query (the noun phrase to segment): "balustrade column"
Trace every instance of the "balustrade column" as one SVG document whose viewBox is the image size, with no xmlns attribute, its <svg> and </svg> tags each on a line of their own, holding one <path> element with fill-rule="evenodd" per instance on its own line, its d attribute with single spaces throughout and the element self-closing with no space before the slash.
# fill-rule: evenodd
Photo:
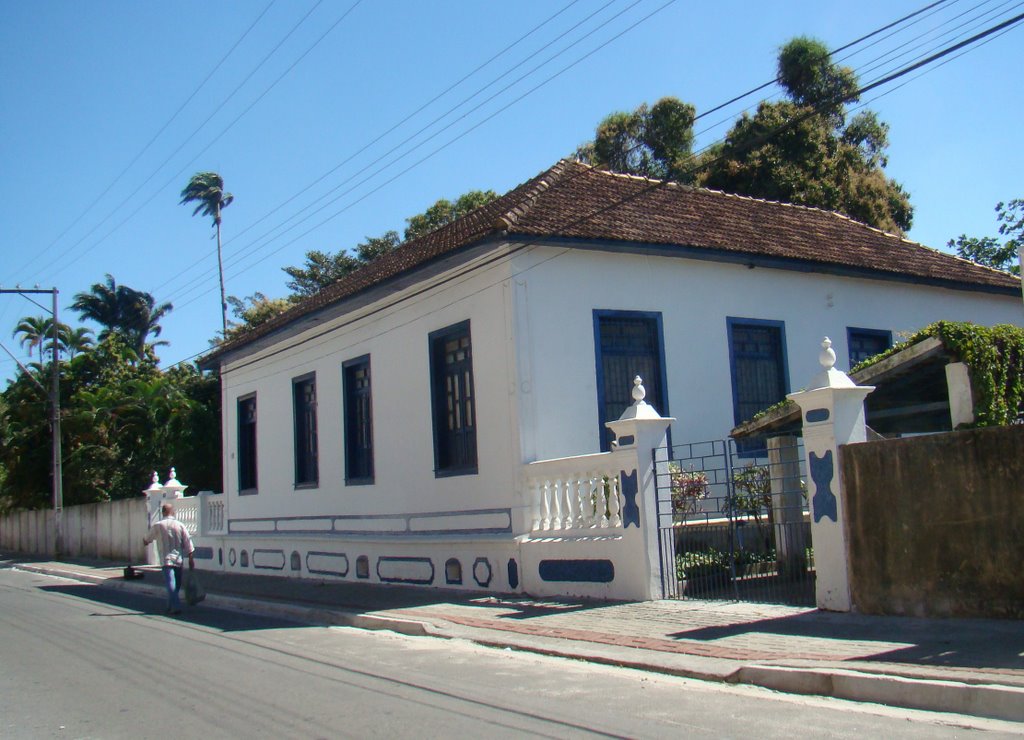
<svg viewBox="0 0 1024 740">
<path fill-rule="evenodd" d="M 818 359 L 823 369 L 808 385 L 812 389 L 787 396 L 800 406 L 803 419 L 803 433 L 809 478 L 808 493 L 811 502 L 812 536 L 816 574 L 816 601 L 819 608 L 837 611 L 850 611 L 852 606 L 847 561 L 847 541 L 845 529 L 845 496 L 838 459 L 840 445 L 866 441 L 864 400 L 875 388 L 868 386 L 856 386 L 846 374 L 834 367 L 836 356 L 830 341 L 826 336 Z"/>
</svg>

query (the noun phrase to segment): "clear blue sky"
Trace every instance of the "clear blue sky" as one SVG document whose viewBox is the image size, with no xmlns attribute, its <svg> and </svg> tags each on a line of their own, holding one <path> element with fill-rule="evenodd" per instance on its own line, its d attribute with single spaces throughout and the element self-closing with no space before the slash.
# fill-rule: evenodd
<svg viewBox="0 0 1024 740">
<path fill-rule="evenodd" d="M 507 190 L 575 151 L 604 115 L 671 94 L 696 105 L 699 113 L 772 78 L 778 48 L 795 35 L 812 35 L 834 49 L 928 4 L 927 0 L 787 0 L 783 2 L 627 0 L 485 2 L 400 0 L 304 0 L 144 3 L 126 0 L 0 2 L 0 230 L 0 285 L 58 287 L 63 321 L 76 323 L 69 302 L 106 274 L 176 306 L 164 323 L 162 359 L 166 365 L 204 351 L 220 326 L 214 242 L 210 222 L 178 204 L 180 191 L 194 171 L 217 170 L 237 200 L 223 213 L 227 293 L 285 295 L 284 265 L 299 265 L 309 249 L 336 250 L 394 228 L 441 197 L 453 198 L 470 189 Z M 958 234 L 995 235 L 994 204 L 1024 195 L 1020 83 L 1024 25 L 952 60 L 872 93 L 865 100 L 891 127 L 888 173 L 906 187 L 916 208 L 910 238 L 940 249 Z M 867 81 L 1021 12 L 1021 3 L 948 0 L 920 22 L 844 60 Z M 18 317 L 43 313 L 18 296 L 0 295 L 0 342 L 19 352 L 11 334 Z M 710 144 L 754 97 L 700 121 L 698 145 Z M 15 363 L 0 352 L 0 378 L 13 375 Z M 511 69 L 515 69 L 453 113 L 448 111 Z M 540 24 L 536 33 L 494 57 Z M 872 61 L 896 49 L 900 58 Z"/>
</svg>

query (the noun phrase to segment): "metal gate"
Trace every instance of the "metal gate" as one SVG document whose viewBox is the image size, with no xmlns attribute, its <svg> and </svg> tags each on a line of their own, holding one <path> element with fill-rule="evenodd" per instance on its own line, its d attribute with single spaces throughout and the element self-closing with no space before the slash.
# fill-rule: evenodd
<svg viewBox="0 0 1024 740">
<path fill-rule="evenodd" d="M 793 437 L 771 439 L 767 449 L 738 448 L 734 439 L 676 445 L 655 451 L 657 475 L 657 506 L 663 594 L 667 598 L 730 600 L 813 606 L 815 576 L 801 439 Z"/>
</svg>

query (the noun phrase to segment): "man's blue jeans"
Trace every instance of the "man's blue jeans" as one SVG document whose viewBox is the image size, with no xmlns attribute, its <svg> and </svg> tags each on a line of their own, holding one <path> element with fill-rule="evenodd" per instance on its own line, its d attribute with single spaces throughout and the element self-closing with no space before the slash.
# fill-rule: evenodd
<svg viewBox="0 0 1024 740">
<path fill-rule="evenodd" d="M 181 604 L 179 596 L 182 579 L 182 565 L 175 566 L 165 565 L 162 567 L 168 598 L 168 611 L 171 612 L 181 611 Z"/>
</svg>

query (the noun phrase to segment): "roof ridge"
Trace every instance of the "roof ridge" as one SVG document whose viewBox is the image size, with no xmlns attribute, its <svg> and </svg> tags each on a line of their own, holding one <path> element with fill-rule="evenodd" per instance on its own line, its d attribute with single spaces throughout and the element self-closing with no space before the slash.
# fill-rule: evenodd
<svg viewBox="0 0 1024 740">
<path fill-rule="evenodd" d="M 877 228 L 838 211 L 817 206 L 790 202 L 731 192 L 709 187 L 682 183 L 676 181 L 620 172 L 598 168 L 575 159 L 577 164 L 588 168 L 598 174 L 652 183 L 664 184 L 670 187 L 674 187 L 690 190 L 694 192 L 703 193 L 791 208 L 814 211 L 840 218 L 865 227 L 874 231 L 906 241 L 913 244 L 919 244 L 900 235 Z"/>
<path fill-rule="evenodd" d="M 543 194 L 563 178 L 569 162 L 563 158 L 544 171 L 510 191 L 506 196 L 511 196 L 521 189 L 526 189 L 521 197 L 515 199 L 514 203 L 508 210 L 501 212 L 496 216 L 493 226 L 503 230 L 511 229 L 524 216 Z"/>
</svg>

